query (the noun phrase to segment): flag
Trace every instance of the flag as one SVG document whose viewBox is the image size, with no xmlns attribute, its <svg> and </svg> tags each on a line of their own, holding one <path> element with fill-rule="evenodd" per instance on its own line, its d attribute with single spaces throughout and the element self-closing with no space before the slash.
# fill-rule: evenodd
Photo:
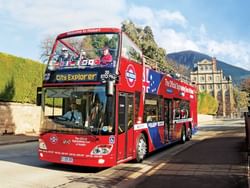
<svg viewBox="0 0 250 188">
<path fill-rule="evenodd" d="M 149 83 L 148 93 L 152 93 L 157 94 L 159 86 L 161 81 L 162 75 L 153 70 L 149 70 L 149 72 L 147 76 L 148 76 L 147 81 L 148 79 Z"/>
</svg>

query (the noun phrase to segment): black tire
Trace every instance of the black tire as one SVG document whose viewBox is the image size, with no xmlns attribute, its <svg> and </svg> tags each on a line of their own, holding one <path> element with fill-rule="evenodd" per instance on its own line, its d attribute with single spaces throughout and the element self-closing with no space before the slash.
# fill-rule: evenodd
<svg viewBox="0 0 250 188">
<path fill-rule="evenodd" d="M 145 157 L 147 153 L 147 144 L 144 134 L 140 134 L 140 135 L 137 140 L 136 149 L 136 162 L 142 162 Z"/>
<path fill-rule="evenodd" d="M 185 144 L 184 143 L 186 142 L 187 138 L 185 126 L 182 126 L 181 135 L 181 143 Z"/>
<path fill-rule="evenodd" d="M 186 138 L 187 141 L 191 140 L 192 136 L 192 131 L 191 126 L 189 126 L 187 132 L 187 140 Z"/>
</svg>

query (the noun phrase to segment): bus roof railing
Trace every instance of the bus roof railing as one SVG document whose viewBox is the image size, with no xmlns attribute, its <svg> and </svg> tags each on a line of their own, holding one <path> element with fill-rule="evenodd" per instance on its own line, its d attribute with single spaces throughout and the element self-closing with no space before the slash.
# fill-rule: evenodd
<svg viewBox="0 0 250 188">
<path fill-rule="evenodd" d="M 144 61 L 145 65 L 147 65 L 151 67 L 153 69 L 157 71 L 160 71 L 162 70 L 159 70 L 158 63 L 158 62 L 153 59 L 150 58 L 146 56 L 143 56 Z"/>
<path fill-rule="evenodd" d="M 160 67 L 158 62 L 153 59 L 146 56 L 143 56 L 144 62 L 144 64 L 149 66 L 150 67 L 154 70 L 158 72 L 161 72 L 170 76 L 176 79 L 186 83 L 189 84 L 191 83 L 190 78 L 186 76 L 182 75 L 178 73 L 173 69 L 171 67 L 171 69 L 167 71 L 167 70 Z"/>
</svg>

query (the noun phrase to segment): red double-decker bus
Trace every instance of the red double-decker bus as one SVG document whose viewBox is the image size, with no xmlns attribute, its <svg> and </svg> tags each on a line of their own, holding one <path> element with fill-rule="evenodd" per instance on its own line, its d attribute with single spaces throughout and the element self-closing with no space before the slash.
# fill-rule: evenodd
<svg viewBox="0 0 250 188">
<path fill-rule="evenodd" d="M 96 28 L 78 30 L 64 33 L 57 36 L 46 70 L 41 93 L 38 97 L 38 103 L 41 102 L 42 110 L 42 117 L 39 144 L 39 159 L 55 163 L 60 163 L 84 166 L 101 167 L 110 167 L 134 159 L 139 162 L 143 160 L 148 153 L 178 141 L 184 142 L 191 139 L 192 135 L 197 129 L 197 102 L 196 89 L 190 85 L 173 77 L 157 68 L 157 64 L 153 64 L 149 59 L 144 57 L 141 51 L 124 32 L 116 28 Z"/>
</svg>

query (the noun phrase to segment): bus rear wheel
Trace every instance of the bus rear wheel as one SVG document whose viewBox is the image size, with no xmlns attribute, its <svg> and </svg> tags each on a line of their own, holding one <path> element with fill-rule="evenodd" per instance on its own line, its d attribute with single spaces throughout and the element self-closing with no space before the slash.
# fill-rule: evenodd
<svg viewBox="0 0 250 188">
<path fill-rule="evenodd" d="M 145 157 L 147 153 L 147 144 L 144 134 L 140 134 L 140 135 L 137 140 L 136 151 L 136 161 L 138 162 L 142 162 Z"/>
<path fill-rule="evenodd" d="M 182 126 L 181 135 L 181 143 L 185 143 L 187 139 L 186 135 L 186 131 L 185 126 Z"/>
</svg>

